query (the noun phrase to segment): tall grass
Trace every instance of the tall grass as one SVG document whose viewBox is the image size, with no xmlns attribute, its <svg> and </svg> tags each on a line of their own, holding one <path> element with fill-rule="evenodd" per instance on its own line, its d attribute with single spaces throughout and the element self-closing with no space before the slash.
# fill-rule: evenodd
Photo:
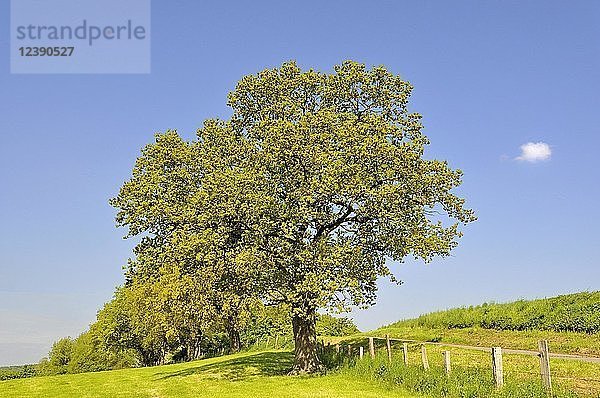
<svg viewBox="0 0 600 398">
<path fill-rule="evenodd" d="M 387 355 L 380 353 L 373 359 L 366 357 L 362 359 L 351 358 L 340 361 L 338 371 L 345 375 L 382 383 L 391 388 L 400 386 L 404 389 L 414 393 L 434 397 L 461 398 L 549 398 L 540 382 L 534 380 L 526 381 L 506 380 L 504 386 L 500 389 L 496 389 L 493 382 L 490 369 L 457 366 L 453 368 L 450 374 L 446 375 L 442 367 L 433 366 L 426 372 L 421 366 L 413 365 L 405 365 L 400 358 L 394 358 L 393 363 L 388 362 Z M 580 398 L 576 393 L 557 388 L 553 392 L 553 398 Z"/>
<path fill-rule="evenodd" d="M 561 332 L 577 332 L 591 334 L 600 333 L 600 292 L 584 292 L 574 294 L 564 295 L 551 298 L 527 301 L 523 300 L 504 304 L 486 303 L 482 305 L 446 310 L 423 315 L 415 319 L 398 322 L 389 326 L 417 326 L 431 328 L 457 329 L 478 326 L 486 329 L 523 331 L 524 330 L 541 330 Z"/>
</svg>

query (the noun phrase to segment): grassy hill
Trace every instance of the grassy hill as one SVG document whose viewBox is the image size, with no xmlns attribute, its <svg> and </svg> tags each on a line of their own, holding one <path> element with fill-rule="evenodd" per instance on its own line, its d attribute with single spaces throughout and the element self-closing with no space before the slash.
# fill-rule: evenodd
<svg viewBox="0 0 600 398">
<path fill-rule="evenodd" d="M 482 305 L 452 309 L 423 315 L 415 319 L 398 322 L 390 326 L 417 326 L 431 328 L 460 329 L 474 327 L 497 330 L 541 330 L 561 332 L 573 332 L 593 334 L 600 332 L 600 292 L 583 292 L 535 300 L 521 300 L 504 304 L 486 303 Z"/>
<path fill-rule="evenodd" d="M 378 329 L 369 334 L 380 336 L 388 335 L 402 338 L 409 338 L 422 341 L 437 341 L 441 342 L 535 350 L 540 339 L 549 340 L 553 352 L 600 356 L 600 292 L 585 292 L 529 301 L 521 300 L 504 304 L 490 304 L 446 310 L 423 315 L 415 319 L 403 320 Z"/>
<path fill-rule="evenodd" d="M 551 352 L 589 356 L 600 356 L 600 292 L 586 292 L 544 299 L 527 301 L 523 300 L 505 304 L 491 304 L 446 310 L 424 315 L 414 319 L 400 321 L 372 331 L 353 336 L 345 341 L 366 347 L 366 336 L 389 336 L 393 338 L 432 342 L 490 347 L 496 346 L 513 349 L 537 350 L 539 340 L 548 340 Z M 554 383 L 584 395 L 600 396 L 600 365 L 553 358 L 551 364 Z M 431 364 L 442 367 L 442 350 L 451 350 L 453 364 L 459 366 L 489 369 L 491 360 L 488 353 L 448 347 L 428 345 L 428 350 Z M 507 378 L 539 380 L 539 358 L 524 355 L 504 355 L 504 366 Z M 420 363 L 420 344 L 410 344 L 409 357 L 412 363 Z M 396 343 L 395 352 L 400 352 L 401 346 Z M 379 339 L 378 344 L 383 350 L 383 341 Z"/>
<path fill-rule="evenodd" d="M 4 398 L 45 397 L 95 398 L 136 397 L 149 398 L 166 397 L 232 397 L 248 398 L 257 397 L 317 397 L 321 398 L 368 397 L 394 397 L 401 398 L 410 396 L 397 389 L 391 390 L 382 385 L 341 373 L 335 373 L 321 377 L 310 377 L 284 376 L 291 366 L 292 354 L 288 352 L 276 351 L 250 352 L 178 364 L 161 366 L 69 375 L 38 377 L 5 381 L 0 381 L 0 396 Z"/>
</svg>

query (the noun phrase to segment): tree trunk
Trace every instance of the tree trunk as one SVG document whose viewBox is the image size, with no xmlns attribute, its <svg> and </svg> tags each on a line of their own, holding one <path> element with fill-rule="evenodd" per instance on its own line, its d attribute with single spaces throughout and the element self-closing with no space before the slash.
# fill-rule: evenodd
<svg viewBox="0 0 600 398">
<path fill-rule="evenodd" d="M 233 353 L 239 352 L 241 348 L 241 343 L 239 330 L 236 328 L 231 324 L 229 324 L 227 330 L 228 334 L 230 343 L 230 352 Z"/>
<path fill-rule="evenodd" d="M 302 314 L 298 314 L 293 315 L 292 319 L 295 347 L 295 353 L 293 369 L 290 373 L 294 374 L 317 373 L 322 372 L 324 368 L 317 355 L 316 322 L 316 309 L 310 309 Z"/>
</svg>

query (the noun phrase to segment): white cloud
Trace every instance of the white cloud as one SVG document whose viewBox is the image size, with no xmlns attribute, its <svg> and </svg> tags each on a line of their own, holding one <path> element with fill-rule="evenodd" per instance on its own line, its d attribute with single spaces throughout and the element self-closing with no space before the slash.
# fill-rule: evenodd
<svg viewBox="0 0 600 398">
<path fill-rule="evenodd" d="M 529 142 L 520 146 L 521 154 L 516 160 L 531 162 L 541 161 L 550 159 L 552 152 L 550 146 L 546 143 L 542 142 L 532 143 L 534 142 Z"/>
</svg>

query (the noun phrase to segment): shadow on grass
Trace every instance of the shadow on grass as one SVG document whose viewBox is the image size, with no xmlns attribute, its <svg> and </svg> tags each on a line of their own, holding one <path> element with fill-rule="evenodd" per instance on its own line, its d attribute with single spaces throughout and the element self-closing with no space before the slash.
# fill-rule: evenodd
<svg viewBox="0 0 600 398">
<path fill-rule="evenodd" d="M 184 377 L 192 375 L 201 375 L 207 378 L 226 379 L 232 381 L 239 381 L 259 376 L 274 376 L 286 374 L 292 368 L 293 354 L 289 352 L 263 352 L 241 357 L 222 361 L 215 363 L 205 364 L 173 372 L 162 372 L 155 375 L 157 379 L 167 379 L 175 377 Z"/>
</svg>

